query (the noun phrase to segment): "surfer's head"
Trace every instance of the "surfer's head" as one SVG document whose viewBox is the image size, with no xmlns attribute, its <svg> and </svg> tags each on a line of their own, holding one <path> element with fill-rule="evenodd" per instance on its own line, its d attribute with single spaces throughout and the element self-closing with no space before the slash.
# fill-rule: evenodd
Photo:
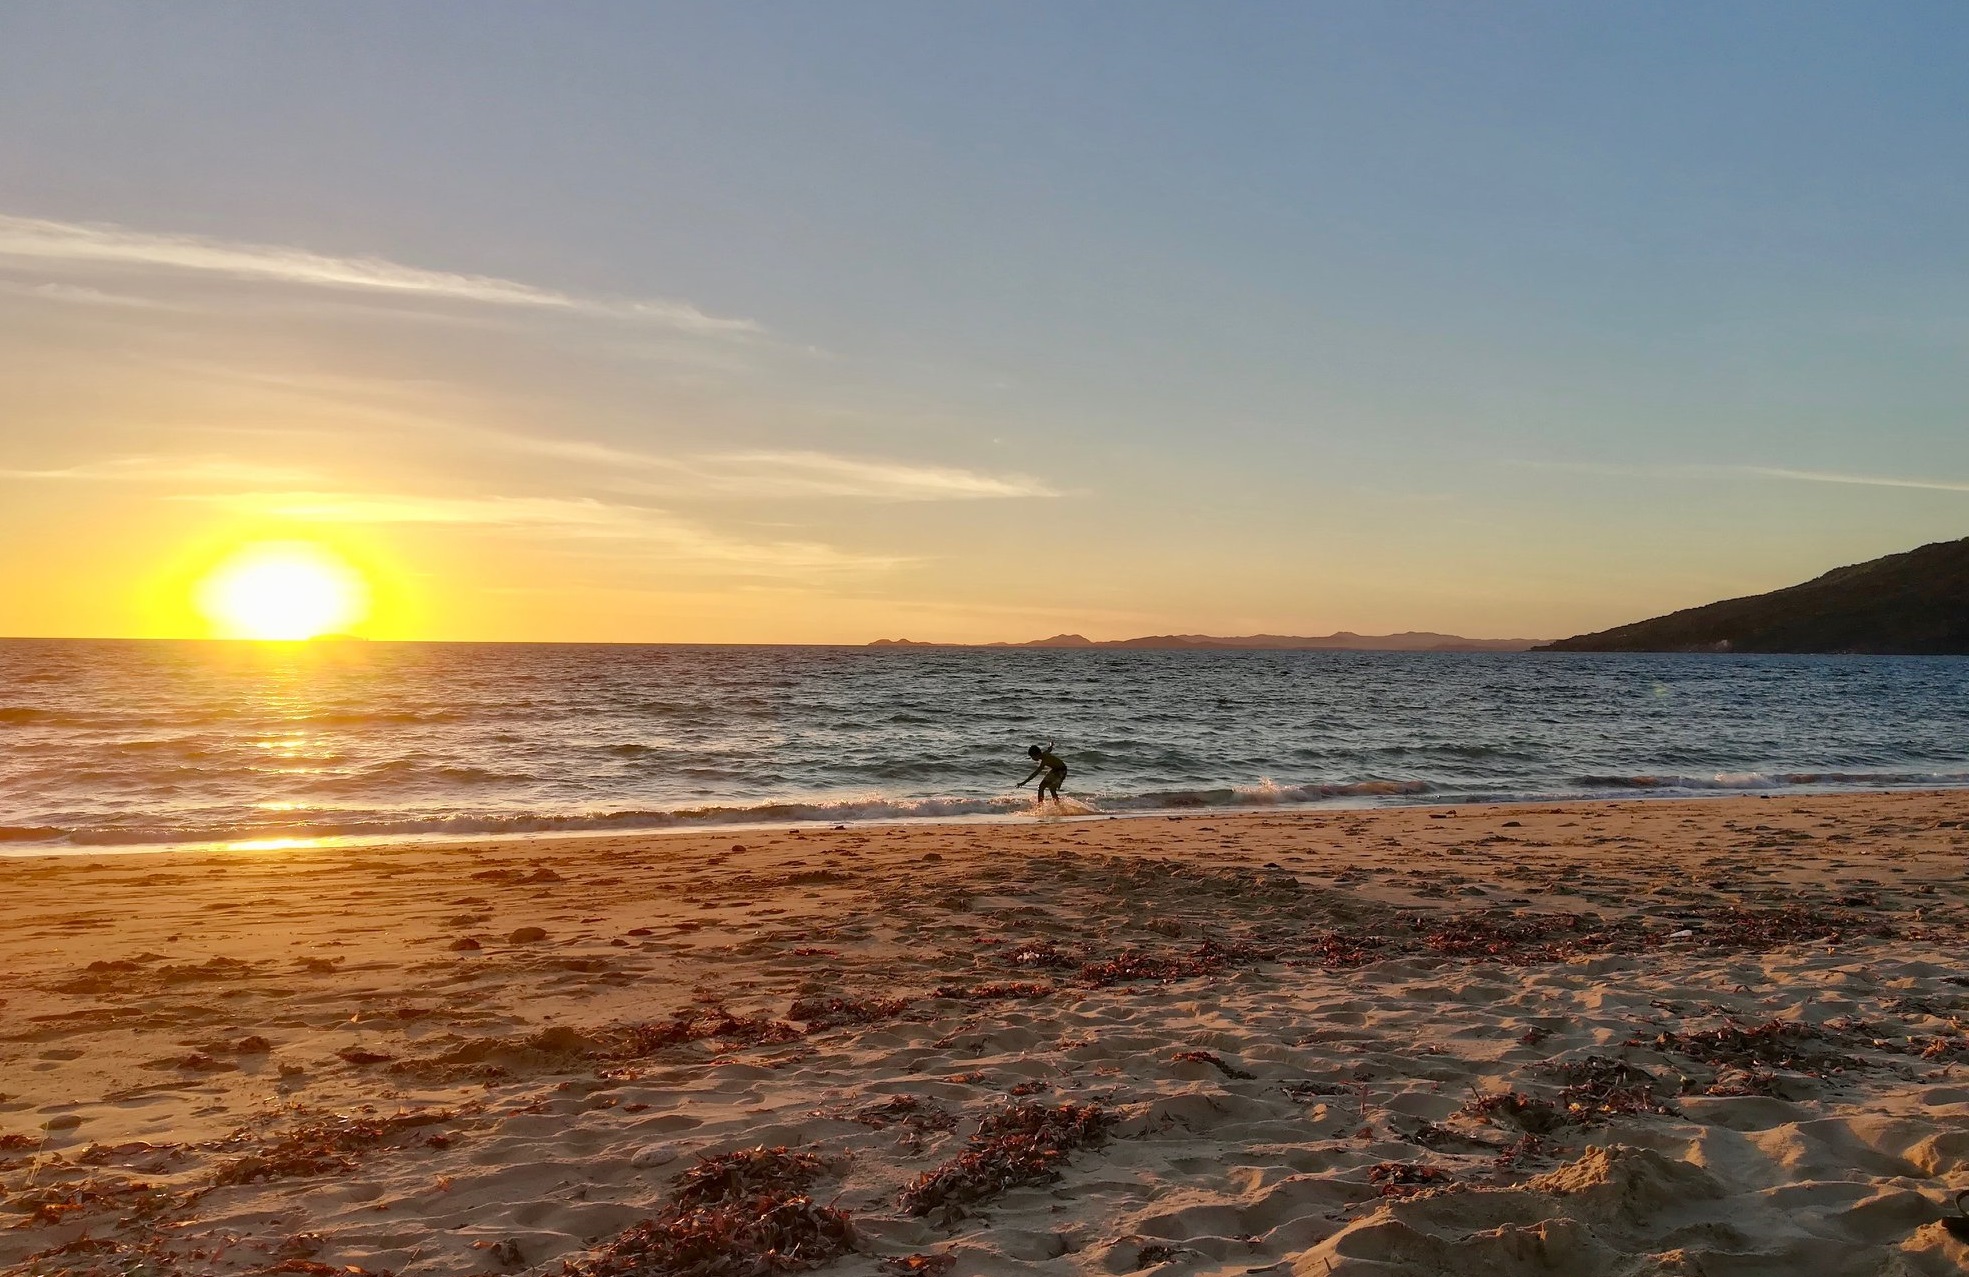
<svg viewBox="0 0 1969 1277">
<path fill-rule="evenodd" d="M 1028 749 L 1028 756 L 1034 760 L 1038 760 L 1042 758 L 1043 752 L 1040 746 L 1034 745 Z"/>
</svg>

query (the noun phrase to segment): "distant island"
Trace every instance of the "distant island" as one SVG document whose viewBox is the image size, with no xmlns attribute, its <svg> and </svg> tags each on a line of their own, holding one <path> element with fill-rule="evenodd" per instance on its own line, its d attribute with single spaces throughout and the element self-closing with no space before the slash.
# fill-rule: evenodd
<svg viewBox="0 0 1969 1277">
<path fill-rule="evenodd" d="M 1969 538 L 1923 546 L 1918 549 L 1832 570 L 1811 581 L 1759 595 L 1720 601 L 1600 632 L 1560 640 L 1537 650 L 1569 652 L 1706 652 L 1916 655 L 1969 654 Z"/>
<path fill-rule="evenodd" d="M 954 647 L 1206 650 L 1213 649 L 1286 650 L 1427 651 L 1438 652 L 1523 652 L 1539 646 L 1541 639 L 1473 639 L 1427 631 L 1375 636 L 1343 632 L 1317 637 L 1266 635 L 1222 637 L 1195 634 L 1151 636 L 1117 640 L 1095 641 L 1078 634 L 1062 634 L 1021 643 L 956 644 L 897 639 L 875 640 L 866 646 L 882 648 L 923 648 Z"/>
</svg>

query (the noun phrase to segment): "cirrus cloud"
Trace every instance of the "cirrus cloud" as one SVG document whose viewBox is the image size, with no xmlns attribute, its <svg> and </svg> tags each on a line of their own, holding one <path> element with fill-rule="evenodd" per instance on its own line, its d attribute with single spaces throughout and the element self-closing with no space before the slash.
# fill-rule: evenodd
<svg viewBox="0 0 1969 1277">
<path fill-rule="evenodd" d="M 110 224 L 65 222 L 0 214 L 0 258 L 49 266 L 87 266 L 202 274 L 285 285 L 380 293 L 406 298 L 512 307 L 648 323 L 703 336 L 746 336 L 763 331 L 754 321 L 710 316 L 689 303 L 670 299 L 614 300 L 585 297 L 502 278 L 427 269 L 373 256 L 337 256 L 289 246 L 138 230 Z"/>
<path fill-rule="evenodd" d="M 449 525 L 512 530 L 588 543 L 619 543 L 641 554 L 660 554 L 662 566 L 674 569 L 712 569 L 743 574 L 801 579 L 819 572 L 865 572 L 891 568 L 910 561 L 899 557 L 861 554 L 816 542 L 788 540 L 754 541 L 717 531 L 658 508 L 605 501 L 593 497 L 457 496 L 330 491 L 272 491 L 189 494 L 179 498 L 212 503 L 241 513 L 321 524 Z"/>
</svg>

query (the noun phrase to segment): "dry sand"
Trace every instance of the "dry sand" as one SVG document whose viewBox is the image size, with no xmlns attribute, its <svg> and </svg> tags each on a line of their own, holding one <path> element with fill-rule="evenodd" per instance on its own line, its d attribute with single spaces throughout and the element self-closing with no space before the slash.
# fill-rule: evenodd
<svg viewBox="0 0 1969 1277">
<path fill-rule="evenodd" d="M 1433 810 L 1274 812 L 996 825 L 926 825 L 426 846 L 52 858 L 0 862 L 0 1267 L 11 1273 L 621 1273 L 692 1233 L 740 1273 L 768 1228 L 816 1258 L 852 1238 L 829 1272 L 1455 1274 L 1948 1274 L 1969 1259 L 1941 1222 L 1952 1192 L 1969 1187 L 1969 986 L 1962 948 L 1969 795 L 1941 793 Z"/>
</svg>

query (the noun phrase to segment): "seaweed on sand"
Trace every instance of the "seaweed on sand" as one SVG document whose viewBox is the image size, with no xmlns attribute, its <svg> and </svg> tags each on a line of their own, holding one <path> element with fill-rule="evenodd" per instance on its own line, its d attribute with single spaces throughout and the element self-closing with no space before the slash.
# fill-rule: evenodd
<svg viewBox="0 0 1969 1277">
<path fill-rule="evenodd" d="M 879 998 L 857 999 L 831 996 L 824 998 L 806 998 L 794 1001 L 789 1012 L 790 1018 L 805 1024 L 809 1032 L 847 1026 L 873 1023 L 896 1018 L 908 1010 L 912 1003 L 908 998 Z"/>
<path fill-rule="evenodd" d="M 721 1155 L 701 1158 L 674 1181 L 674 1201 L 679 1206 L 691 1208 L 762 1196 L 795 1196 L 805 1192 L 826 1166 L 816 1154 L 779 1147 L 760 1146 Z"/>
<path fill-rule="evenodd" d="M 1096 987 L 1139 981 L 1171 982 L 1177 980 L 1221 973 L 1225 970 L 1276 959 L 1276 951 L 1246 942 L 1235 941 L 1228 944 L 1206 939 L 1187 954 L 1158 955 L 1130 949 L 1114 957 L 1084 964 L 1078 974 L 1080 979 Z"/>
<path fill-rule="evenodd" d="M 1416 1163 L 1381 1162 L 1369 1170 L 1369 1183 L 1377 1189 L 1383 1197 L 1406 1197 L 1453 1183 L 1453 1176 L 1443 1168 Z"/>
<path fill-rule="evenodd" d="M 1519 1168 L 1526 1161 L 1551 1155 L 1555 1147 L 1551 1141 L 1539 1134 L 1525 1133 L 1499 1151 L 1493 1160 L 1493 1165 L 1500 1170 L 1513 1170 Z"/>
<path fill-rule="evenodd" d="M 1598 1125 L 1613 1117 L 1647 1114 L 1674 1115 L 1675 1110 L 1664 1102 L 1656 1089 L 1660 1081 L 1652 1074 L 1625 1061 L 1605 1056 L 1594 1055 L 1553 1065 L 1553 1069 L 1567 1084 L 1557 1098 L 1568 1123 L 1576 1125 Z"/>
<path fill-rule="evenodd" d="M 361 1156 L 401 1137 L 408 1130 L 453 1121 L 457 1115 L 453 1110 L 422 1110 L 380 1118 L 358 1117 L 331 1114 L 297 1125 L 260 1150 L 223 1162 L 215 1173 L 214 1183 L 221 1186 L 352 1171 Z M 230 1144 L 248 1143 L 254 1135 L 244 1127 L 226 1140 Z"/>
<path fill-rule="evenodd" d="M 1699 935 L 1700 942 L 1708 946 L 1748 949 L 1770 949 L 1783 944 L 1806 941 L 1838 942 L 1850 934 L 1880 938 L 1893 938 L 1894 929 L 1878 918 L 1870 918 L 1849 908 L 1816 908 L 1801 903 L 1778 907 L 1758 908 L 1731 904 L 1705 911 L 1705 928 Z"/>
<path fill-rule="evenodd" d="M 1229 1064 L 1216 1054 L 1206 1050 L 1187 1050 L 1174 1053 L 1171 1057 L 1172 1062 L 1193 1062 L 1206 1064 L 1214 1068 L 1227 1078 L 1241 1080 L 1254 1080 L 1256 1075 L 1241 1068 Z"/>
<path fill-rule="evenodd" d="M 1642 1115 L 1675 1115 L 1659 1092 L 1660 1078 L 1634 1065 L 1612 1057 L 1592 1055 L 1547 1066 L 1565 1084 L 1553 1100 L 1513 1090 L 1476 1095 L 1462 1108 L 1464 1113 L 1487 1121 L 1507 1123 L 1534 1140 L 1532 1149 L 1542 1146 L 1542 1138 L 1568 1126 L 1579 1127 L 1601 1125 L 1613 1118 Z"/>
<path fill-rule="evenodd" d="M 1329 970 L 1357 968 L 1390 956 L 1383 951 L 1385 941 L 1382 937 L 1347 931 L 1329 931 L 1317 934 L 1302 948 L 1304 956 L 1287 960 L 1290 965 L 1315 965 Z"/>
<path fill-rule="evenodd" d="M 957 1114 L 933 1101 L 927 1103 L 914 1095 L 898 1093 L 885 1102 L 868 1105 L 847 1116 L 849 1120 L 878 1129 L 883 1129 L 891 1125 L 901 1125 L 919 1133 L 951 1130 L 957 1123 Z"/>
<path fill-rule="evenodd" d="M 24 1228 L 47 1224 L 58 1224 L 71 1214 L 83 1215 L 110 1210 L 118 1211 L 133 1219 L 152 1216 L 179 1203 L 180 1195 L 161 1190 L 146 1182 L 117 1177 L 100 1177 L 73 1184 L 24 1190 L 16 1193 L 5 1202 L 8 1210 L 25 1212 L 27 1217 L 17 1227 Z"/>
<path fill-rule="evenodd" d="M 1748 1029 L 1732 1024 L 1710 1030 L 1691 1032 L 1662 1032 L 1649 1040 L 1633 1039 L 1629 1043 L 1677 1055 L 1714 1068 L 1739 1070 L 1749 1073 L 1781 1069 L 1820 1078 L 1859 1067 L 1862 1061 L 1831 1049 L 1826 1043 L 1838 1040 L 1838 1035 L 1801 1022 L 1773 1019 Z"/>
<path fill-rule="evenodd" d="M 852 1249 L 849 1218 L 840 1211 L 817 1205 L 805 1195 L 787 1198 L 766 1197 L 684 1210 L 672 1210 L 637 1224 L 580 1257 L 562 1262 L 562 1277 L 744 1277 L 819 1268 Z"/>
<path fill-rule="evenodd" d="M 1462 1112 L 1493 1122 L 1503 1117 L 1528 1135 L 1546 1135 L 1558 1129 L 1566 1123 L 1566 1115 L 1553 1103 L 1515 1091 L 1507 1091 L 1478 1095 L 1464 1105 Z"/>
<path fill-rule="evenodd" d="M 1623 945 L 1642 947 L 1661 942 L 1659 936 L 1632 923 L 1608 923 L 1593 914 L 1553 913 L 1526 913 L 1492 908 L 1456 914 L 1444 919 L 1415 919 L 1422 951 L 1449 958 L 1500 961 L 1521 965 L 1565 960 L 1583 953 L 1601 952 Z"/>
<path fill-rule="evenodd" d="M 641 1221 L 594 1248 L 562 1263 L 562 1277 L 750 1277 L 819 1268 L 851 1250 L 853 1229 L 846 1213 L 815 1203 L 807 1192 L 825 1166 L 818 1156 L 803 1151 L 762 1147 L 702 1159 L 677 1179 L 671 1202 L 655 1216 Z"/>
<path fill-rule="evenodd" d="M 1040 941 L 1019 946 L 1006 955 L 1007 960 L 1021 967 L 1048 969 L 1060 969 L 1073 966 L 1077 960 L 1050 942 Z"/>
<path fill-rule="evenodd" d="M 952 984 L 939 985 L 933 992 L 932 997 L 978 1001 L 1016 999 L 1036 999 L 1050 996 L 1056 992 L 1055 986 L 1046 983 L 1027 981 L 999 981 L 967 986 Z"/>
<path fill-rule="evenodd" d="M 1023 1101 L 986 1115 L 969 1141 L 965 1152 L 917 1178 L 902 1191 L 899 1204 L 910 1214 L 922 1216 L 941 1207 L 948 1211 L 989 1199 L 1017 1187 L 1053 1182 L 1073 1151 L 1100 1142 L 1115 1119 L 1098 1105 L 1069 1103 L 1053 1106 Z"/>
<path fill-rule="evenodd" d="M 765 1017 L 737 1016 L 718 1003 L 674 1010 L 667 1021 L 633 1023 L 613 1032 L 600 1054 L 608 1059 L 625 1060 L 642 1058 L 675 1046 L 711 1038 L 743 1045 L 775 1045 L 797 1040 L 804 1035 L 794 1024 Z"/>
</svg>

